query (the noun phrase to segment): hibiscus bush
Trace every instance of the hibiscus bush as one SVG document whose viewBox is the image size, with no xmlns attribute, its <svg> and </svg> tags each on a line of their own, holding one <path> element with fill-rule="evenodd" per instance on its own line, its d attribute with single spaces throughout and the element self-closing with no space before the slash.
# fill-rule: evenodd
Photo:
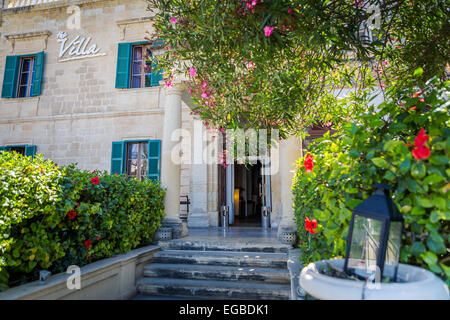
<svg viewBox="0 0 450 320">
<path fill-rule="evenodd" d="M 40 154 L 33 159 L 14 153 L 2 152 L 0 159 L 0 290 L 37 278 L 39 270 L 49 270 L 55 273 L 65 271 L 68 266 L 74 264 L 80 266 L 127 251 L 150 242 L 160 223 L 164 213 L 163 199 L 165 193 L 159 184 L 150 180 L 139 181 L 118 175 L 110 175 L 105 172 L 91 172 L 79 170 L 73 165 L 66 167 L 58 167 L 50 160 L 44 160 Z"/>
<path fill-rule="evenodd" d="M 449 236 L 450 200 L 448 194 L 450 187 L 450 177 L 449 154 L 450 150 L 449 105 L 448 97 L 450 82 L 441 83 L 434 79 L 421 89 L 410 85 L 414 90 L 392 90 L 389 94 L 393 97 L 377 107 L 369 107 L 366 112 L 360 115 L 358 120 L 347 124 L 344 129 L 332 135 L 328 133 L 308 147 L 309 154 L 306 159 L 300 159 L 293 186 L 295 205 L 295 213 L 303 256 L 303 263 L 335 257 L 344 257 L 348 230 L 352 209 L 373 193 L 372 183 L 384 183 L 391 186 L 393 199 L 399 210 L 404 214 L 405 228 L 402 238 L 401 262 L 420 266 L 430 270 L 449 282 L 450 271 Z"/>
</svg>

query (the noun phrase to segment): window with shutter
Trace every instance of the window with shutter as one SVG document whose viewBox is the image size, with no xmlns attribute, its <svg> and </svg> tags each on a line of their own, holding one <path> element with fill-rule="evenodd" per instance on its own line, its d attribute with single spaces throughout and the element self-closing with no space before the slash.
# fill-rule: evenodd
<svg viewBox="0 0 450 320">
<path fill-rule="evenodd" d="M 122 174 L 124 171 L 124 142 L 112 142 L 111 159 L 111 174 Z"/>
<path fill-rule="evenodd" d="M 16 152 L 20 154 L 25 156 L 29 156 L 34 157 L 36 153 L 36 149 L 37 149 L 35 145 L 7 145 L 9 146 L 4 146 L 0 147 L 0 151 Z"/>
<path fill-rule="evenodd" d="M 159 82 L 163 79 L 163 70 L 157 70 L 157 61 L 153 55 L 152 50 L 155 44 L 151 45 L 146 42 L 137 42 L 135 43 L 119 43 L 116 78 L 116 88 L 141 88 L 155 86 L 159 86 Z M 158 46 L 162 45 L 158 42 Z"/>
<path fill-rule="evenodd" d="M 116 88 L 129 88 L 130 67 L 131 49 L 131 43 L 119 43 L 118 46 L 117 68 L 116 73 Z"/>
<path fill-rule="evenodd" d="M 16 97 L 16 93 L 17 77 L 19 69 L 20 58 L 17 56 L 7 56 L 6 61 L 4 75 L 2 90 L 2 98 L 12 98 Z"/>
<path fill-rule="evenodd" d="M 36 153 L 36 146 L 32 145 L 26 145 L 25 148 L 25 156 L 30 156 L 34 158 L 34 157 Z"/>
<path fill-rule="evenodd" d="M 161 146 L 161 141 L 159 140 L 152 140 L 148 142 L 148 177 L 151 179 L 160 181 L 160 168 Z"/>
<path fill-rule="evenodd" d="M 32 79 L 32 83 L 31 96 L 37 96 L 41 94 L 41 90 L 43 74 L 44 64 L 45 55 L 44 52 L 40 52 L 35 55 L 34 64 L 34 70 Z"/>
<path fill-rule="evenodd" d="M 37 96 L 41 94 L 41 89 L 44 65 L 44 59 L 45 55 L 43 51 L 38 53 L 29 55 L 13 56 L 7 56 L 2 91 L 2 98 L 17 98 Z"/>
<path fill-rule="evenodd" d="M 160 179 L 160 158 L 161 140 L 139 140 L 137 141 L 133 141 L 113 142 L 112 148 L 111 165 L 111 174 L 118 173 L 118 174 L 125 173 L 127 177 L 135 177 L 140 180 L 145 177 L 159 181 Z"/>
<path fill-rule="evenodd" d="M 161 80 L 162 81 L 163 79 L 163 71 L 162 69 L 158 70 L 158 64 L 156 58 L 153 58 L 152 63 L 151 82 L 151 86 L 159 86 Z"/>
</svg>

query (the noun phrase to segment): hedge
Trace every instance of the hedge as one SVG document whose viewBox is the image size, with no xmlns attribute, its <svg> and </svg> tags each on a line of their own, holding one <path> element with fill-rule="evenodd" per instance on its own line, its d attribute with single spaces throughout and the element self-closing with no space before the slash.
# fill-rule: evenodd
<svg viewBox="0 0 450 320">
<path fill-rule="evenodd" d="M 37 278 L 39 270 L 49 270 L 55 273 L 65 271 L 69 265 L 82 266 L 91 262 L 129 251 L 139 246 L 150 243 L 154 234 L 159 227 L 164 213 L 163 201 L 165 192 L 159 184 L 150 180 L 140 181 L 120 175 L 110 175 L 106 172 L 92 172 L 79 170 L 73 165 L 66 167 L 57 166 L 53 161 L 43 159 L 41 154 L 33 158 L 23 156 L 17 153 L 3 152 L 0 155 L 0 289 L 4 290 L 11 286 Z"/>
<path fill-rule="evenodd" d="M 405 218 L 405 229 L 402 237 L 401 262 L 423 267 L 430 270 L 449 283 L 450 271 L 449 238 L 450 198 L 450 175 L 449 156 L 450 148 L 449 107 L 449 82 L 440 83 L 433 78 L 425 88 L 407 91 L 389 92 L 393 98 L 376 108 L 371 107 L 355 121 L 333 135 L 328 132 L 323 138 L 317 139 L 313 145 L 308 147 L 308 159 L 300 159 L 293 185 L 295 213 L 304 263 L 336 257 L 344 257 L 349 223 L 353 208 L 373 193 L 372 183 L 385 183 L 393 188 L 392 194 L 394 202 Z M 317 221 L 312 233 L 305 229 L 305 218 Z M 311 156 L 313 160 L 313 168 L 311 169 Z"/>
</svg>

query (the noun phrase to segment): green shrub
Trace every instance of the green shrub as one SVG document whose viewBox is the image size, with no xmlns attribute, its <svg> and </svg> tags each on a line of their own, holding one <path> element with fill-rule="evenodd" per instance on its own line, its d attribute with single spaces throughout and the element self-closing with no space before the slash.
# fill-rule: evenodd
<svg viewBox="0 0 450 320">
<path fill-rule="evenodd" d="M 4 289 L 21 281 L 35 278 L 38 271 L 44 269 L 60 273 L 73 264 L 81 266 L 94 261 L 129 251 L 136 247 L 150 242 L 164 215 L 163 201 L 165 192 L 159 184 L 149 180 L 139 181 L 119 175 L 110 175 L 105 172 L 91 172 L 78 170 L 72 165 L 65 167 L 58 167 L 50 160 L 44 160 L 40 154 L 33 159 L 22 156 L 16 153 L 2 152 L 0 158 L 0 288 Z"/>
<path fill-rule="evenodd" d="M 302 158 L 299 162 L 293 186 L 296 219 L 300 240 L 300 246 L 304 251 L 303 262 L 308 263 L 316 260 L 345 256 L 346 239 L 352 209 L 363 200 L 372 195 L 372 183 L 385 183 L 394 188 L 392 194 L 395 204 L 405 217 L 405 228 L 402 239 L 401 262 L 420 266 L 431 270 L 449 283 L 450 269 L 449 245 L 450 192 L 450 169 L 448 159 L 450 150 L 449 107 L 448 95 L 449 82 L 441 83 L 431 80 L 421 94 L 411 91 L 390 92 L 391 96 L 396 98 L 384 103 L 377 108 L 371 107 L 353 123 L 349 123 L 344 129 L 332 136 L 328 132 L 323 138 L 317 139 L 308 151 L 314 157 L 314 170 L 306 173 Z M 423 159 L 417 159 L 413 156 L 414 140 L 422 127 L 430 137 L 426 144 L 431 152 L 430 157 Z M 305 230 L 305 217 L 318 220 L 317 233 L 311 234 Z"/>
</svg>

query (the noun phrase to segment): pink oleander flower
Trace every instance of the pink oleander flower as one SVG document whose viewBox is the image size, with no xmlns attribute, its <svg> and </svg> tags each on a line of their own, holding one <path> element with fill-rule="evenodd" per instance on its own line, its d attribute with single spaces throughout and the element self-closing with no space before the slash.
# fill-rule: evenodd
<svg viewBox="0 0 450 320">
<path fill-rule="evenodd" d="M 178 22 L 177 18 L 173 17 L 171 19 L 170 17 L 170 22 L 173 26 L 174 25 L 177 23 L 178 23 Z"/>
<path fill-rule="evenodd" d="M 189 71 L 189 73 L 192 78 L 196 77 L 197 73 L 197 72 L 196 68 L 190 68 Z"/>
<path fill-rule="evenodd" d="M 206 98 L 210 97 L 209 96 L 207 92 L 203 92 L 201 96 L 201 97 L 206 99 Z"/>
<path fill-rule="evenodd" d="M 270 37 L 273 32 L 274 28 L 275 27 L 267 26 L 263 28 L 265 29 L 264 30 L 265 36 Z"/>
<path fill-rule="evenodd" d="M 168 81 L 167 83 L 166 81 L 166 87 L 173 87 L 173 86 L 172 82 Z"/>
<path fill-rule="evenodd" d="M 204 81 L 201 87 L 203 89 L 205 89 L 207 86 L 208 85 L 206 81 Z"/>
<path fill-rule="evenodd" d="M 189 93 L 193 93 L 193 89 L 191 87 L 189 90 Z"/>
</svg>

